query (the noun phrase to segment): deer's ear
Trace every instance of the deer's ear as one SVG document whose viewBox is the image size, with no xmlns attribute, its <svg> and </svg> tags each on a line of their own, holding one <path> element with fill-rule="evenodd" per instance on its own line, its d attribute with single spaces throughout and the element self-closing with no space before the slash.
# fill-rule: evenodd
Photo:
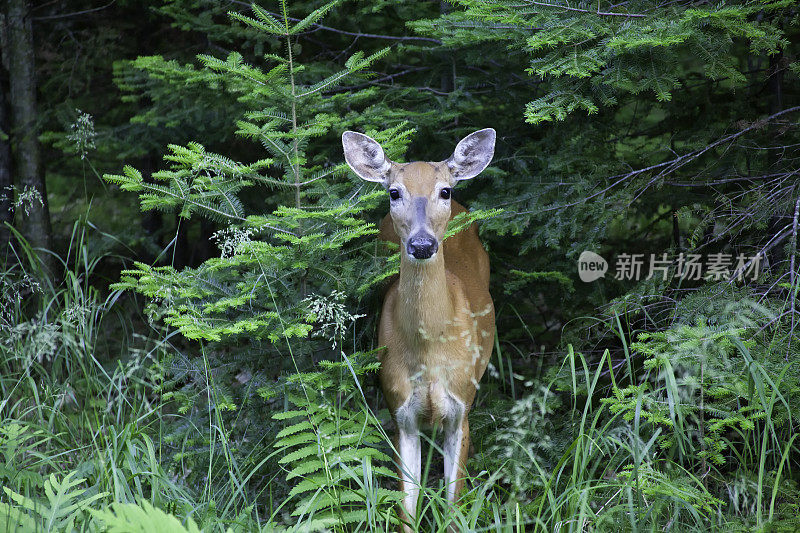
<svg viewBox="0 0 800 533">
<path fill-rule="evenodd" d="M 457 145 L 453 154 L 446 161 L 454 180 L 458 181 L 473 178 L 482 172 L 491 162 L 494 152 L 496 133 L 493 128 L 487 128 L 475 132 L 462 139 Z"/>
<path fill-rule="evenodd" d="M 393 163 L 386 157 L 379 143 L 367 135 L 351 131 L 345 131 L 342 136 L 342 142 L 346 161 L 350 168 L 361 178 L 367 181 L 384 183 Z"/>
</svg>

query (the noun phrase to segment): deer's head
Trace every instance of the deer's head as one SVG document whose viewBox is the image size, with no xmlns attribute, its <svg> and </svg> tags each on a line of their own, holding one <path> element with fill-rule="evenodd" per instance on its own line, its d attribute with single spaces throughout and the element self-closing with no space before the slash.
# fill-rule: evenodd
<svg viewBox="0 0 800 533">
<path fill-rule="evenodd" d="M 401 252 L 412 260 L 425 261 L 434 257 L 441 245 L 450 216 L 452 188 L 457 182 L 475 177 L 487 167 L 493 157 L 496 134 L 495 129 L 487 128 L 472 133 L 460 141 L 449 158 L 440 162 L 426 162 L 394 163 L 386 157 L 379 143 L 366 135 L 346 130 L 342 137 L 345 158 L 351 169 L 364 180 L 381 183 L 387 189 L 390 199 L 390 211 L 395 230 L 401 241 Z"/>
</svg>

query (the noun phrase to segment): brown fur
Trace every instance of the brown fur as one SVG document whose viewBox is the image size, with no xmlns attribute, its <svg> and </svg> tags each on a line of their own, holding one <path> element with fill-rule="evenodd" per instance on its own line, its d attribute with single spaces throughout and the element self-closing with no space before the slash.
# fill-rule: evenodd
<svg viewBox="0 0 800 533">
<path fill-rule="evenodd" d="M 476 224 L 472 225 L 444 241 L 439 253 L 426 263 L 413 262 L 402 250 L 400 274 L 387 292 L 384 302 L 379 333 L 379 343 L 387 347 L 381 357 L 380 382 L 392 415 L 408 399 L 415 387 L 425 393 L 426 417 L 429 422 L 436 423 L 445 416 L 437 408 L 442 405 L 442 395 L 448 390 L 466 406 L 459 462 L 461 479 L 469 447 L 469 427 L 467 415 L 476 393 L 476 389 L 490 359 L 494 342 L 494 307 L 489 291 L 489 263 L 488 256 L 479 239 Z M 453 180 L 444 163 L 415 162 L 402 165 L 394 163 L 387 182 L 387 188 L 402 184 L 409 195 L 428 197 L 430 226 L 440 243 L 449 219 L 467 210 L 452 199 L 446 209 L 437 201 L 440 186 L 452 186 Z M 380 225 L 380 239 L 400 244 L 398 233 L 407 235 L 410 225 L 402 209 L 387 215 Z M 456 494 L 460 493 L 463 483 L 460 479 L 456 486 Z"/>
<path fill-rule="evenodd" d="M 443 191 L 458 182 L 479 175 L 491 161 L 497 136 L 493 128 L 485 128 L 464 136 L 446 161 L 397 164 L 388 159 L 379 143 L 365 134 L 347 131 L 341 135 L 346 162 L 361 179 L 382 184 L 390 192 L 390 213 L 381 225 L 381 238 L 400 243 L 401 262 L 399 274 L 385 295 L 379 331 L 379 343 L 385 346 L 381 359 L 380 379 L 383 391 L 398 428 L 395 441 L 400 489 L 405 493 L 400 517 L 412 523 L 417 509 L 421 471 L 420 427 L 428 424 L 441 425 L 443 430 L 444 471 L 449 501 L 456 501 L 463 486 L 464 465 L 469 447 L 468 413 L 489 360 L 494 342 L 494 309 L 489 291 L 489 262 L 474 225 L 443 242 L 448 220 L 466 210 Z"/>
</svg>

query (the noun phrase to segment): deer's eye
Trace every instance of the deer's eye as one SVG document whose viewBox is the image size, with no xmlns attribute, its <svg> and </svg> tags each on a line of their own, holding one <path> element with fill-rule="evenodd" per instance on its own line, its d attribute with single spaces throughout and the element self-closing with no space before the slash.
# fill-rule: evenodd
<svg viewBox="0 0 800 533">
<path fill-rule="evenodd" d="M 389 189 L 389 193 L 391 200 L 396 200 L 400 198 L 401 197 L 401 193 L 398 189 L 392 188 L 393 189 Z"/>
<path fill-rule="evenodd" d="M 450 199 L 451 197 L 451 188 L 442 188 L 440 192 L 440 197 L 443 199 Z"/>
</svg>

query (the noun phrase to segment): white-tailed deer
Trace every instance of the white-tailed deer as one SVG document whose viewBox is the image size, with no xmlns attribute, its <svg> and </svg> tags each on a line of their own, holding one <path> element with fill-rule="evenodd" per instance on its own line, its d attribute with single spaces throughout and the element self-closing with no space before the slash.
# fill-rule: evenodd
<svg viewBox="0 0 800 533">
<path fill-rule="evenodd" d="M 469 425 L 467 416 L 479 382 L 490 358 L 494 341 L 494 307 L 489 291 L 489 261 L 474 224 L 443 242 L 449 219 L 467 209 L 451 199 L 453 187 L 458 181 L 473 178 L 486 168 L 493 156 L 496 132 L 489 127 L 471 134 L 458 143 L 452 156 L 441 162 L 395 163 L 386 158 L 381 146 L 368 136 L 348 130 L 342 138 L 346 162 L 361 179 L 382 183 L 390 195 L 390 212 L 381 223 L 381 239 L 400 243 L 401 260 L 399 276 L 385 295 L 379 331 L 379 343 L 386 347 L 381 356 L 380 383 L 398 430 L 395 443 L 400 487 L 406 494 L 403 504 L 407 521 L 413 521 L 416 511 L 421 473 L 420 426 L 434 424 L 443 429 L 444 476 L 450 501 L 455 501 L 463 486 L 464 468 L 469 446 Z"/>
</svg>

